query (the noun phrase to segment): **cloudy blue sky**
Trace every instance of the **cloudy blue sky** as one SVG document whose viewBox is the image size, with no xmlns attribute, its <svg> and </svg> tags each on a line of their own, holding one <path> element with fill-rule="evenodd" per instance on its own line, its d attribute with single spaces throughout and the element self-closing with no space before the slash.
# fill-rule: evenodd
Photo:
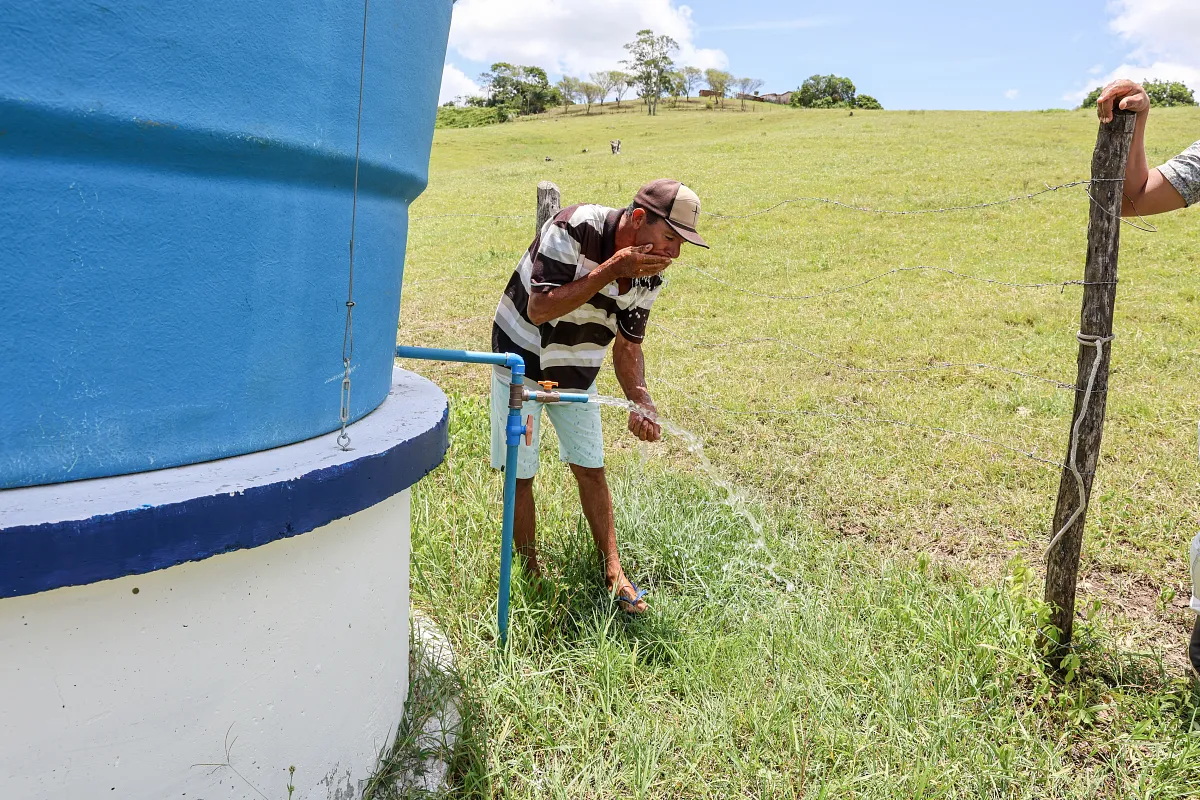
<svg viewBox="0 0 1200 800">
<path fill-rule="evenodd" d="M 727 69 L 737 75 L 764 79 L 763 91 L 786 91 L 814 72 L 851 76 L 860 91 L 877 97 L 888 109 L 1031 109 L 1074 106 L 1088 89 L 1118 74 L 1140 79 L 1155 77 L 1183 80 L 1200 94 L 1200 0 L 1011 0 L 1007 2 L 846 0 L 821 4 L 788 0 L 689 0 L 457 0 L 442 88 L 443 101 L 474 91 L 474 79 L 495 60 L 540 65 L 556 77 L 614 68 L 624 55 L 622 47 L 641 27 L 672 35 L 682 46 L 677 63 Z"/>
</svg>

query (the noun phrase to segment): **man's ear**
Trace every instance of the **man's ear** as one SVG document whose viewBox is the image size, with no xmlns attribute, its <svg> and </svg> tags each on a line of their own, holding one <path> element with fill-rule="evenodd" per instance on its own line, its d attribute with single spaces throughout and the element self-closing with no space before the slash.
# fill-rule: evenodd
<svg viewBox="0 0 1200 800">
<path fill-rule="evenodd" d="M 632 210 L 631 219 L 634 229 L 637 230 L 641 228 L 645 222 L 646 218 L 646 213 L 644 209 L 640 208 L 636 208 Z"/>
</svg>

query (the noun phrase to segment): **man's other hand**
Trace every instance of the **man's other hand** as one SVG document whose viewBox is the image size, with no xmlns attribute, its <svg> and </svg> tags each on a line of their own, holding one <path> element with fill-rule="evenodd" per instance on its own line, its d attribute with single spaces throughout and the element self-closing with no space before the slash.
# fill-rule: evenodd
<svg viewBox="0 0 1200 800">
<path fill-rule="evenodd" d="M 672 258 L 650 254 L 653 245 L 647 244 L 625 248 L 616 252 L 610 260 L 608 267 L 612 270 L 611 274 L 614 279 L 630 279 L 650 276 L 659 274 L 672 264 Z"/>
<path fill-rule="evenodd" d="M 1100 121 L 1104 123 L 1112 122 L 1114 105 L 1119 109 L 1144 114 L 1150 109 L 1150 102 L 1145 89 L 1139 84 L 1127 79 L 1118 79 L 1108 84 L 1102 91 L 1097 100 L 1097 112 Z"/>
<path fill-rule="evenodd" d="M 629 415 L 628 429 L 642 441 L 651 442 L 657 442 L 662 438 L 661 426 L 648 417 L 644 416 L 636 411 L 631 411 Z M 651 402 L 640 404 L 652 413 L 656 414 L 656 409 Z"/>
</svg>

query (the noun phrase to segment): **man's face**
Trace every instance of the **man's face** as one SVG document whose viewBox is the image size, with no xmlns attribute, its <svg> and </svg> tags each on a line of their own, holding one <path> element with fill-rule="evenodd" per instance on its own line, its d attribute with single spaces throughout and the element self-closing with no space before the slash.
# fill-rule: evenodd
<svg viewBox="0 0 1200 800">
<path fill-rule="evenodd" d="M 684 241 L 667 222 L 661 219 L 654 223 L 650 223 L 641 209 L 636 209 L 634 221 L 635 225 L 635 246 L 652 245 L 651 254 L 675 259 L 679 257 L 681 246 Z"/>
</svg>

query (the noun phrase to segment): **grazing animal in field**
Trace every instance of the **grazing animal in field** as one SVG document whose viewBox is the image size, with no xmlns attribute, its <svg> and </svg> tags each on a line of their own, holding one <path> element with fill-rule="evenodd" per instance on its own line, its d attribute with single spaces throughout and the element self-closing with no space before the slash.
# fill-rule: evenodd
<svg viewBox="0 0 1200 800">
<path fill-rule="evenodd" d="M 610 140 L 610 146 L 613 154 L 621 154 L 621 140 L 617 140 Z"/>
</svg>

